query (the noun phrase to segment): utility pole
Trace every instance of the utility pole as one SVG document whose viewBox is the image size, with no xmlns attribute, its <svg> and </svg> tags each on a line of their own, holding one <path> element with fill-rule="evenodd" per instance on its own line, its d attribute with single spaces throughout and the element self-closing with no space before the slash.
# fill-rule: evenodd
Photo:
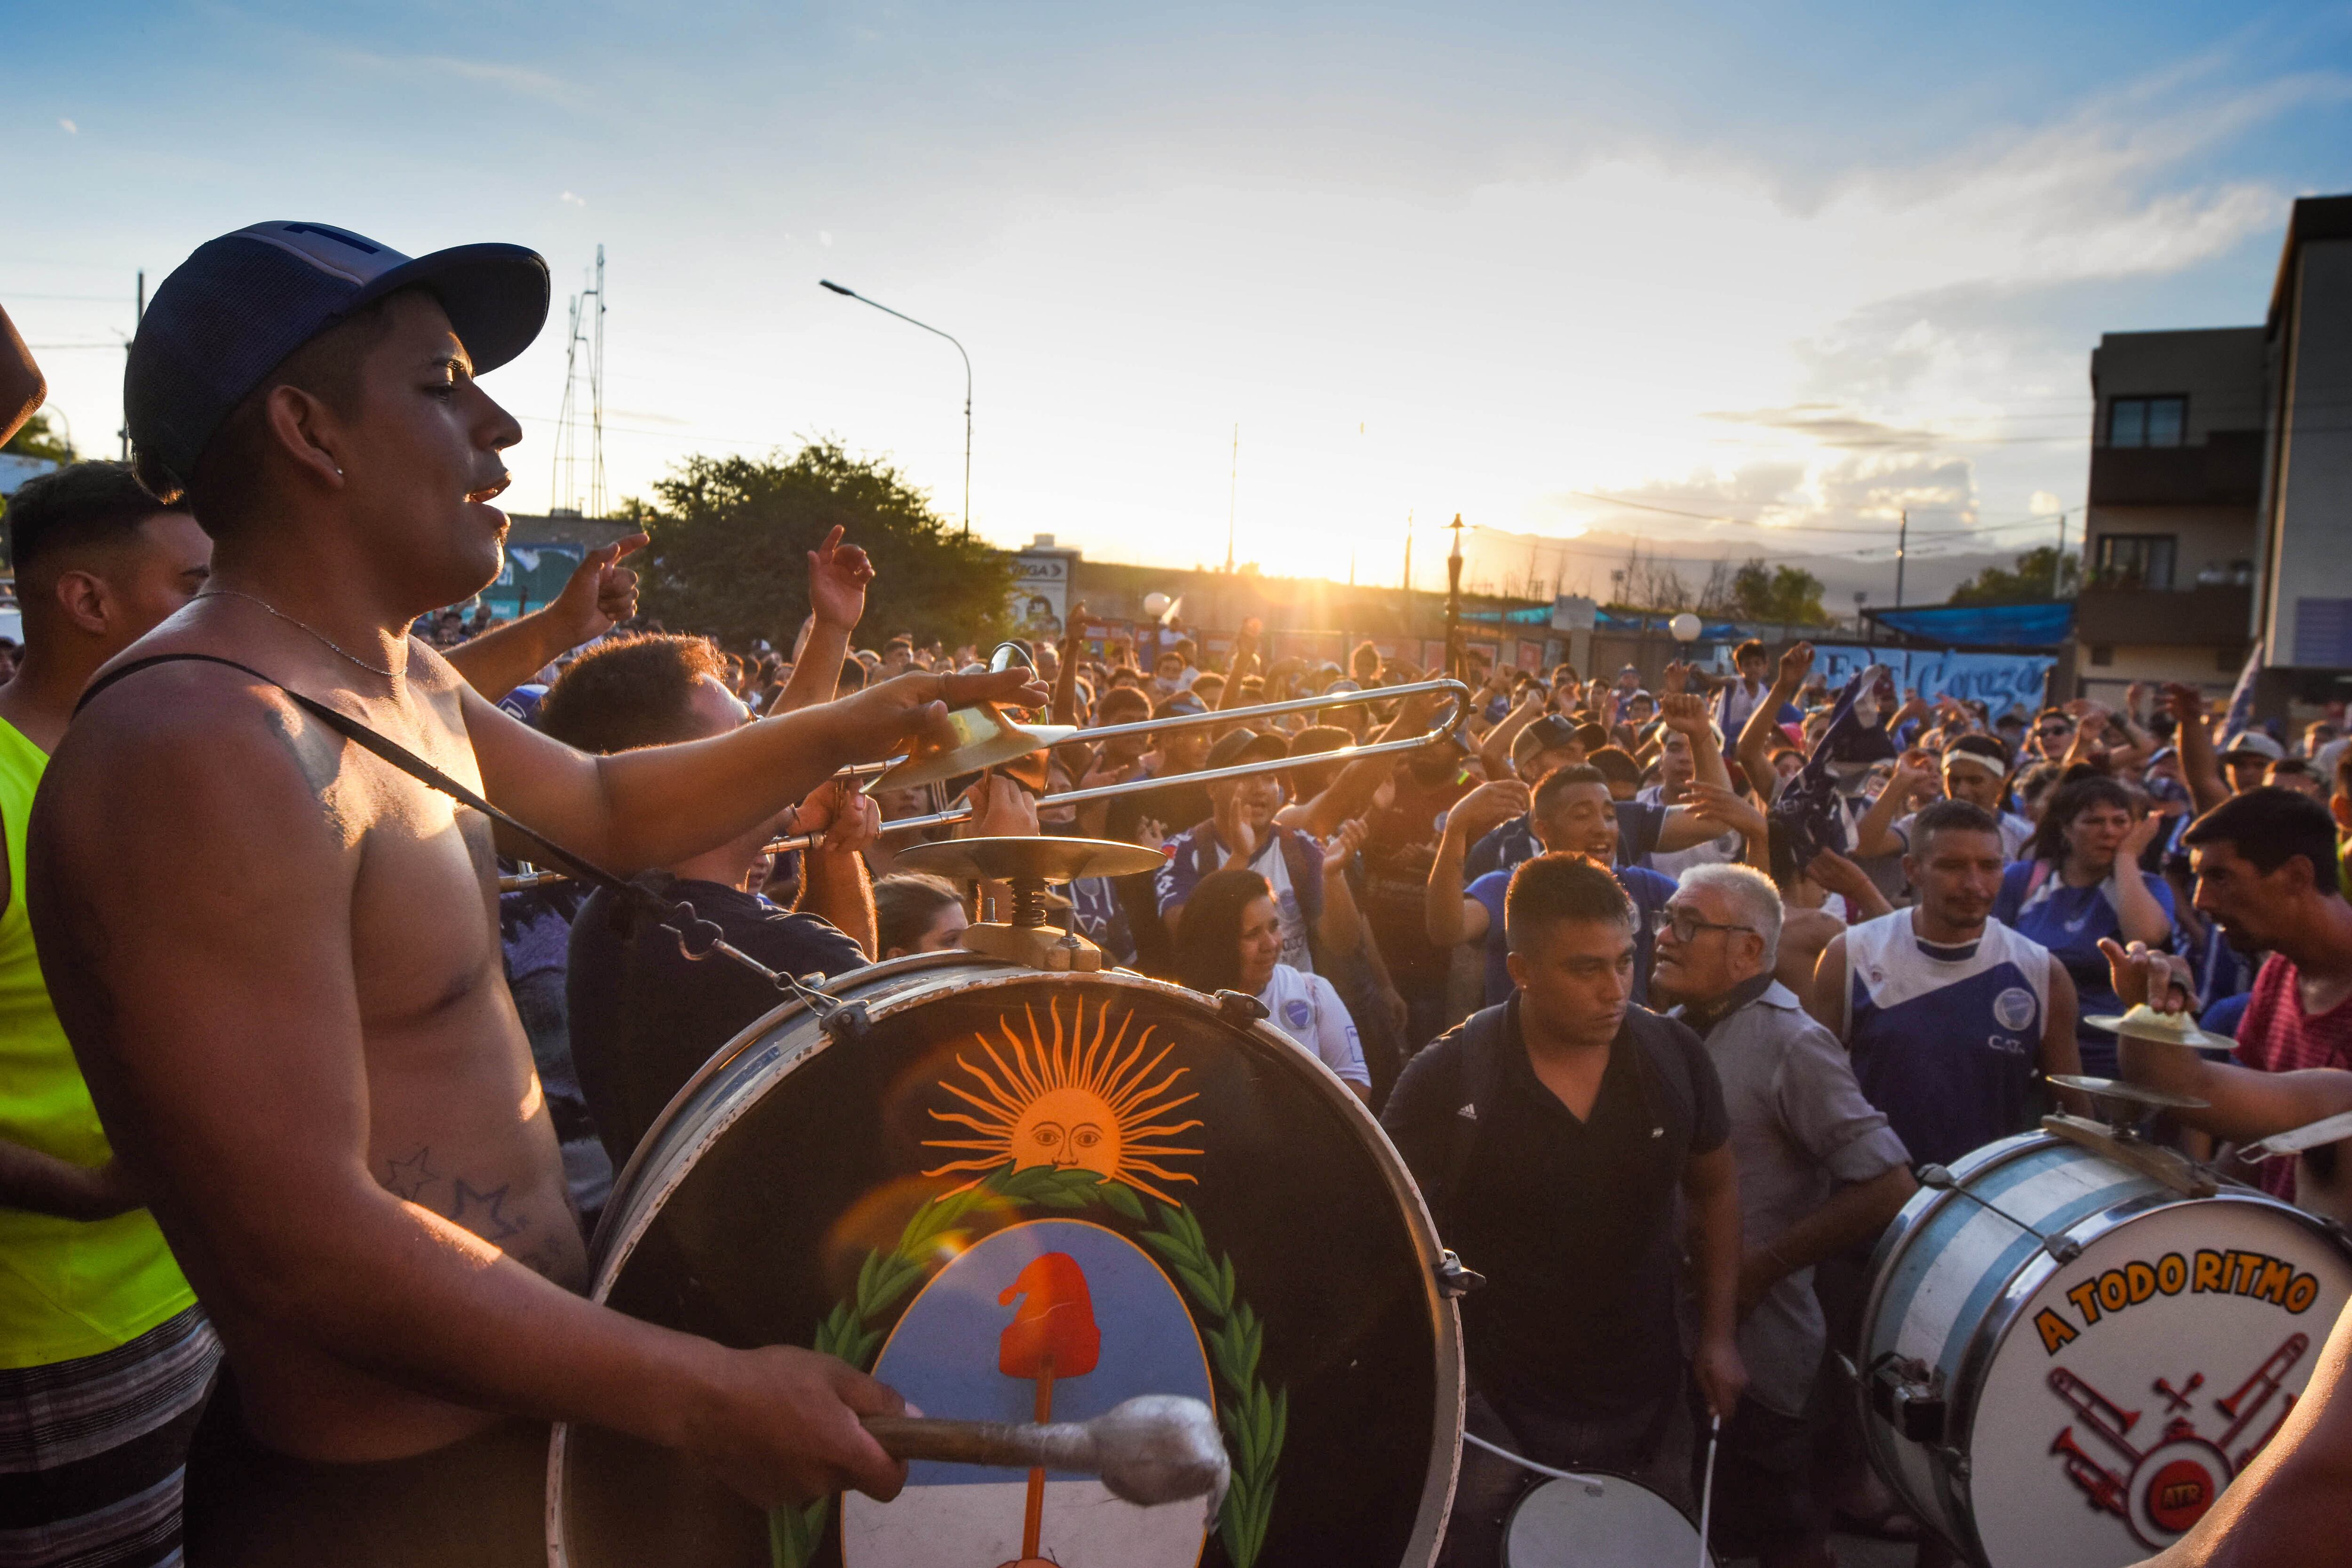
<svg viewBox="0 0 2352 1568">
<path fill-rule="evenodd" d="M 133 341 L 140 325 L 143 324 L 144 297 L 144 268 L 137 272 Z M 131 458 L 126 410 L 122 426 L 119 431 L 121 460 L 127 463 Z M 131 343 L 127 341 L 125 344 L 127 361 Z"/>
<path fill-rule="evenodd" d="M 2063 571 L 2065 555 L 2066 514 L 2063 510 L 2058 518 L 2059 532 L 2056 554 L 2053 561 L 2051 592 L 2051 597 L 2055 601 L 2063 596 Z"/>
<path fill-rule="evenodd" d="M 1232 469 L 1229 486 L 1229 510 L 1228 547 L 1224 571 L 1230 575 L 1234 570 L 1234 542 L 1237 499 L 1238 444 L 1238 423 L 1234 427 L 1232 456 Z"/>
<path fill-rule="evenodd" d="M 1462 544 L 1463 521 L 1458 512 L 1450 525 L 1454 537 L 1448 562 L 1448 590 L 1445 606 L 1445 668 L 1448 678 L 1461 679 L 1466 659 L 1464 636 L 1462 631 L 1460 586 L 1463 565 Z"/>
<path fill-rule="evenodd" d="M 1897 555 L 1897 574 L 1895 594 L 1895 607 L 1900 609 L 1904 602 L 1905 570 L 1907 550 L 1907 509 L 1900 513 Z"/>
<path fill-rule="evenodd" d="M 1412 563 L 1413 531 L 1413 522 L 1412 512 L 1408 512 L 1408 532 L 1404 549 L 1402 586 L 1405 593 L 1409 595 L 1412 589 Z M 1410 602 L 1408 597 L 1407 609 L 1410 615 Z"/>
</svg>

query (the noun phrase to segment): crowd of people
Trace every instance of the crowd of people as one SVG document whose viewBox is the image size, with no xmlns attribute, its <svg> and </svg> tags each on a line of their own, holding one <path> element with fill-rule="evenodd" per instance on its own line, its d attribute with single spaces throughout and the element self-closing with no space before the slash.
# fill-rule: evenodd
<svg viewBox="0 0 2352 1568">
<path fill-rule="evenodd" d="M 1876 668 L 1831 692 L 1806 646 L 1741 645 L 1724 671 L 1672 664 L 1661 682 L 1469 663 L 1466 709 L 1368 642 L 1339 665 L 1276 658 L 1254 622 L 1213 662 L 1183 635 L 1122 642 L 1074 608 L 1065 635 L 992 674 L 982 649 L 864 624 L 873 565 L 838 528 L 808 552 L 810 605 L 791 649 L 736 649 L 637 619 L 631 537 L 591 552 L 555 602 L 503 626 L 437 610 L 495 571 L 502 450 L 520 433 L 471 378 L 530 340 L 531 256 L 482 246 L 418 262 L 318 226 L 265 225 L 207 245 L 156 296 L 131 359 L 132 465 L 79 463 L 25 486 L 8 511 L 26 636 L 0 700 L 0 1029 L 10 1073 L 0 1111 L 0 1415 L 12 1429 L 9 1541 L 24 1563 L 516 1563 L 538 1557 L 546 1422 L 587 1420 L 690 1453 L 755 1503 L 904 1480 L 856 1419 L 901 1408 L 891 1391 L 811 1351 L 725 1349 L 588 1304 L 583 1228 L 676 1089 L 777 999 L 774 988 L 615 907 L 626 889 L 531 876 L 487 914 L 494 846 L 470 790 L 634 877 L 774 971 L 827 974 L 954 946 L 986 897 L 898 864 L 925 837 L 1069 834 L 1160 850 L 1157 870 L 1073 884 L 1067 919 L 1114 963 L 1203 992 L 1239 992 L 1370 1107 L 1421 1188 L 1444 1242 L 1486 1281 L 1462 1304 L 1473 1435 L 1545 1466 L 1615 1469 L 1687 1504 L 1704 1437 L 1717 1430 L 1717 1545 L 1778 1568 L 1829 1563 L 1832 1524 L 1917 1533 L 1859 1461 L 1831 1348 L 1852 1342 L 1868 1248 L 1915 1191 L 1914 1173 L 2032 1126 L 2078 1071 L 2184 1086 L 2209 1104 L 2179 1131 L 2200 1155 L 2352 1103 L 2352 916 L 2340 889 L 2336 823 L 2352 824 L 2352 759 L 2335 723 L 2220 737 L 2195 689 L 2012 713 L 1901 691 Z M 949 708 L 986 701 L 1077 727 L 1074 741 L 945 790 L 860 791 L 840 769 L 944 734 Z M 1523 1470 L 1484 1447 L 1466 1453 L 1444 1562 L 1489 1565 Z M 2186 1010 L 2240 1040 L 2237 1068 L 2158 1058 L 2088 1021 L 2132 1005 Z M 2281 1197 L 2338 1212 L 2333 1161 L 2255 1172 Z M 951 829 L 892 827 L 954 794 L 971 816 Z M 1348 704 L 1267 718 L 1241 709 L 1335 694 Z M 1147 717 L 1191 721 L 1151 735 L 1087 736 Z M 1142 787 L 1072 807 L 1045 797 L 1113 784 Z"/>
</svg>

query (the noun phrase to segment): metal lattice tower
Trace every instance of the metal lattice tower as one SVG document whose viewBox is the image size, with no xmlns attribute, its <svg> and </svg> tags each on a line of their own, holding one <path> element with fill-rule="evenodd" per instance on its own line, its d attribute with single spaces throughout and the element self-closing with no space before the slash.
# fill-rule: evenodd
<svg viewBox="0 0 2352 1568">
<path fill-rule="evenodd" d="M 605 298 L 604 249 L 597 246 L 593 286 L 570 300 L 566 382 L 553 444 L 550 510 L 574 510 L 589 517 L 603 518 L 608 510 L 602 446 Z M 584 356 L 589 405 L 589 453 L 586 459 L 587 489 L 583 497 L 580 487 L 579 391 Z"/>
</svg>

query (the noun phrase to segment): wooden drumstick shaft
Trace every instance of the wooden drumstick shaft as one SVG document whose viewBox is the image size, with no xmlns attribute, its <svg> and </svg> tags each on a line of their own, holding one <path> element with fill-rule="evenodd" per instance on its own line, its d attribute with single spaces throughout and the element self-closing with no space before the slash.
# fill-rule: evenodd
<svg viewBox="0 0 2352 1568">
<path fill-rule="evenodd" d="M 1093 1436 L 1083 1424 L 1018 1424 L 920 1417 L 871 1415 L 861 1418 L 865 1426 L 893 1458 L 1005 1468 L 1033 1468 L 1095 1474 L 1098 1469 Z"/>
</svg>

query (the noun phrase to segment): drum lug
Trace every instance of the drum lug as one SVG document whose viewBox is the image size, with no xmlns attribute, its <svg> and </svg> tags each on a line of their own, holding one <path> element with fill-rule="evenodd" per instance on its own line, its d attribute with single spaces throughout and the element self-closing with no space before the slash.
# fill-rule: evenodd
<svg viewBox="0 0 2352 1568">
<path fill-rule="evenodd" d="M 1250 1024 L 1268 1016 L 1268 1008 L 1255 996 L 1230 990 L 1220 990 L 1214 994 L 1213 1000 L 1223 1018 L 1237 1027 L 1247 1027 Z"/>
<path fill-rule="evenodd" d="M 1965 1482 L 1969 1479 L 1971 1473 L 1970 1461 L 1967 1454 L 1948 1446 L 1937 1447 L 1934 1451 L 1956 1480 Z"/>
<path fill-rule="evenodd" d="M 852 1045 L 862 1039 L 867 1032 L 870 1020 L 863 1001 L 848 1003 L 836 1006 L 823 1017 L 819 1026 L 836 1045 Z"/>
<path fill-rule="evenodd" d="M 1465 1267 L 1452 1250 L 1444 1248 L 1433 1268 L 1441 1294 L 1449 1299 L 1458 1299 L 1487 1283 L 1483 1275 Z"/>
<path fill-rule="evenodd" d="M 1872 1409 L 1907 1440 L 1940 1449 L 1945 1435 L 1947 1405 L 1943 1374 L 1939 1369 L 1930 1369 L 1924 1362 L 1888 1352 L 1874 1363 L 1867 1385 Z M 1966 1456 L 1957 1456 L 1964 1467 Z"/>
</svg>

